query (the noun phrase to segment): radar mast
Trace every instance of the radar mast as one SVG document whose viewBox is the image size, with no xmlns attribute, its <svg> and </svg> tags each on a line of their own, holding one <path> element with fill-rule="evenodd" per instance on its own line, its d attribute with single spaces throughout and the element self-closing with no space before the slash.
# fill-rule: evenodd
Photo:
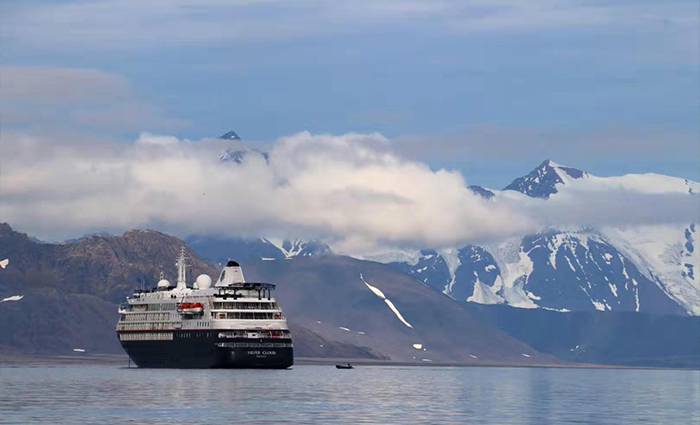
<svg viewBox="0 0 700 425">
<path fill-rule="evenodd" d="M 187 258 L 185 255 L 185 250 L 184 246 L 182 246 L 178 257 L 176 263 L 178 270 L 178 278 L 177 283 L 176 290 L 181 290 L 186 288 L 186 272 L 187 264 L 186 262 Z"/>
</svg>

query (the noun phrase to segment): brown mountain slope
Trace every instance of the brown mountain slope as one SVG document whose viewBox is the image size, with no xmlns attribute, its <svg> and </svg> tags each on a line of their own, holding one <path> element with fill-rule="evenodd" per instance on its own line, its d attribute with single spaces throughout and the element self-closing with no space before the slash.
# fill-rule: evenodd
<svg viewBox="0 0 700 425">
<path fill-rule="evenodd" d="M 89 294 L 110 302 L 119 303 L 136 287 L 154 287 L 161 270 L 172 283 L 176 280 L 174 261 L 184 243 L 178 238 L 152 230 L 132 230 L 121 236 L 90 236 L 71 243 L 51 244 L 33 242 L 26 234 L 14 232 L 8 224 L 2 223 L 0 227 L 0 259 L 9 258 L 10 264 L 0 275 L 0 295 L 14 290 L 51 287 L 66 293 Z M 186 254 L 192 267 L 188 271 L 192 277 L 202 273 L 214 275 L 218 272 L 214 267 L 198 258 L 187 246 Z"/>
<path fill-rule="evenodd" d="M 474 364 L 537 364 L 558 362 L 554 357 L 541 355 L 530 347 L 496 329 L 481 325 L 460 304 L 403 273 L 383 264 L 339 256 L 330 256 L 319 258 L 297 258 L 290 260 L 261 261 L 244 264 L 247 280 L 271 281 L 277 284 L 277 296 L 288 317 L 326 339 L 372 348 L 396 361 L 439 362 L 454 362 Z M 368 284 L 380 290 L 411 327 L 403 323 L 386 301 L 369 288 L 361 278 L 360 274 Z"/>
</svg>

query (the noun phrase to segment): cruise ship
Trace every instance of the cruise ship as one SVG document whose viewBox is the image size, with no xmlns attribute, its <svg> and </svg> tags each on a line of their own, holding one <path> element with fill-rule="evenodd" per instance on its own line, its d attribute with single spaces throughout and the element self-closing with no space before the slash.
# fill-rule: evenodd
<svg viewBox="0 0 700 425">
<path fill-rule="evenodd" d="M 120 343 L 130 358 L 140 368 L 290 368 L 293 364 L 293 348 L 291 334 L 285 317 L 272 293 L 276 286 L 272 284 L 246 282 L 240 265 L 234 261 L 228 261 L 215 284 L 208 275 L 199 275 L 191 286 L 186 283 L 187 258 L 183 246 L 177 259 L 178 279 L 175 286 L 161 276 L 156 288 L 149 290 L 137 290 L 119 308 L 120 317 L 116 330 Z"/>
</svg>

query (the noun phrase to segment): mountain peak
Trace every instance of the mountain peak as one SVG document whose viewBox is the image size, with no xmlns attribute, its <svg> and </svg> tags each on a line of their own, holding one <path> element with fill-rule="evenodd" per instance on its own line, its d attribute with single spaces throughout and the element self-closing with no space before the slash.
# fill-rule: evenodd
<svg viewBox="0 0 700 425">
<path fill-rule="evenodd" d="M 230 131 L 226 133 L 219 137 L 219 139 L 232 140 L 241 140 L 241 139 L 234 131 Z"/>
<path fill-rule="evenodd" d="M 472 186 L 468 186 L 468 187 L 473 193 L 482 197 L 488 200 L 493 198 L 495 195 L 492 191 L 481 186 L 477 185 L 470 185 Z"/>
<path fill-rule="evenodd" d="M 563 166 L 547 158 L 535 169 L 525 176 L 516 179 L 510 184 L 503 189 L 518 191 L 532 197 L 548 199 L 551 195 L 558 193 L 556 186 L 560 184 L 566 184 L 566 180 L 583 178 L 589 175 L 585 172 L 574 168 Z"/>
</svg>

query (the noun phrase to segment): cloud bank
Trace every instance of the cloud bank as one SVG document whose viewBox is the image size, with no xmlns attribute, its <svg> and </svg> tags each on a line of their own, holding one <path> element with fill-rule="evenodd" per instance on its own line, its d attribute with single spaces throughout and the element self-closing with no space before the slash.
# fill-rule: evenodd
<svg viewBox="0 0 700 425">
<path fill-rule="evenodd" d="M 305 132 L 277 139 L 268 160 L 251 151 L 241 164 L 218 161 L 219 155 L 231 142 L 213 139 L 194 141 L 144 133 L 132 144 L 69 142 L 57 143 L 20 134 L 4 134 L 0 168 L 0 220 L 45 239 L 61 239 L 95 231 L 118 232 L 134 228 L 153 228 L 183 236 L 194 233 L 312 238 L 321 238 L 348 252 L 377 246 L 440 247 L 525 234 L 551 226 L 629 223 L 688 222 L 697 219 L 698 197 L 679 193 L 639 193 L 622 187 L 599 192 L 585 187 L 569 195 L 544 201 L 511 192 L 490 202 L 472 193 L 460 172 L 432 169 L 420 162 L 403 158 L 392 152 L 392 143 L 380 134 L 315 135 Z"/>
</svg>

